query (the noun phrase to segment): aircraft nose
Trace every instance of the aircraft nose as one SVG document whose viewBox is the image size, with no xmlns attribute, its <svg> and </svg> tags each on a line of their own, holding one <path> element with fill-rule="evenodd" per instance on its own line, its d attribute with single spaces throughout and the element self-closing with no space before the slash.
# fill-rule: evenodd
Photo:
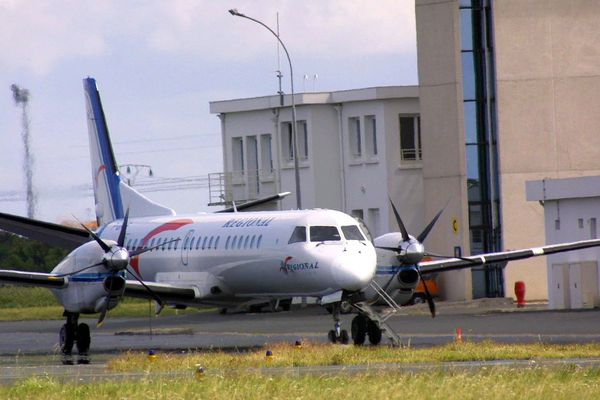
<svg viewBox="0 0 600 400">
<path fill-rule="evenodd" d="M 362 289 L 370 283 L 374 276 L 376 269 L 376 257 L 374 251 L 362 251 L 358 253 L 348 251 L 339 256 L 335 259 L 333 271 L 335 280 L 342 289 L 350 291 L 354 291 Z"/>
</svg>

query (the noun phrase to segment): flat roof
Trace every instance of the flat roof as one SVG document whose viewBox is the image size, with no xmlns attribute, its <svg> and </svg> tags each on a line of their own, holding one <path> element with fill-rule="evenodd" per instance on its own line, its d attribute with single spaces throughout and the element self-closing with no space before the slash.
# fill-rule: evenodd
<svg viewBox="0 0 600 400">
<path fill-rule="evenodd" d="M 294 99 L 296 106 L 302 105 L 331 104 L 363 101 L 393 99 L 412 98 L 419 98 L 419 86 L 387 86 L 385 87 L 376 87 L 326 92 L 294 93 Z M 251 111 L 269 109 L 281 107 L 279 94 L 259 97 L 236 99 L 209 102 L 211 113 L 225 113 Z M 287 107 L 291 106 L 291 95 L 284 95 L 284 103 L 283 107 Z"/>
<path fill-rule="evenodd" d="M 581 177 L 558 179 L 546 179 L 526 182 L 526 197 L 528 201 L 553 200 L 580 198 L 600 197 L 600 176 L 588 176 L 586 177 Z"/>
</svg>

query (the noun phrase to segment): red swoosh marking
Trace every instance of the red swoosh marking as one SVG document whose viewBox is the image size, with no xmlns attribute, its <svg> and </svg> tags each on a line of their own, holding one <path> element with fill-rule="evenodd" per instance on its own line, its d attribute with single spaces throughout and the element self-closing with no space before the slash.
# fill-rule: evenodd
<svg viewBox="0 0 600 400">
<path fill-rule="evenodd" d="M 174 220 L 159 226 L 151 231 L 143 238 L 142 242 L 139 246 L 143 248 L 147 245 L 151 238 L 163 232 L 176 230 L 182 227 L 193 223 L 192 219 L 180 219 L 178 220 Z M 131 259 L 130 263 L 132 267 L 139 276 L 141 276 L 139 270 L 139 256 L 136 256 Z"/>
</svg>

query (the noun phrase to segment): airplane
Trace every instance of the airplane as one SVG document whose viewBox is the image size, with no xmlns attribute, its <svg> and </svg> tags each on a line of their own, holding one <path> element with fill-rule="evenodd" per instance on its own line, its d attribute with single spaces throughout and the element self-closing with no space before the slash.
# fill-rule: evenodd
<svg viewBox="0 0 600 400">
<path fill-rule="evenodd" d="M 70 356 L 75 345 L 80 356 L 87 356 L 91 347 L 90 326 L 79 322 L 80 315 L 99 313 L 98 325 L 102 324 L 108 314 L 125 296 L 154 300 L 157 304 L 157 315 L 165 305 L 178 308 L 210 306 L 229 307 L 294 297 L 316 297 L 320 305 L 331 307 L 335 327 L 328 332 L 329 341 L 348 344 L 351 336 L 341 326 L 340 315 L 345 304 L 358 314 L 352 321 L 351 338 L 356 345 L 364 344 L 367 335 L 371 344 L 379 344 L 384 332 L 394 344 L 399 344 L 399 336 L 385 323 L 389 315 L 373 310 L 372 304 L 382 299 L 389 305 L 405 304 L 425 274 L 484 265 L 489 262 L 507 261 L 598 246 L 600 239 L 436 261 L 422 261 L 427 254 L 423 242 L 440 216 L 441 210 L 418 237 L 409 235 L 396 208 L 392 205 L 400 231 L 386 234 L 371 241 L 366 227 L 348 214 L 333 210 L 246 211 L 266 202 L 280 199 L 289 193 L 279 194 L 211 213 L 177 215 L 174 210 L 152 201 L 125 184 L 120 178 L 96 81 L 89 77 L 83 80 L 92 166 L 95 207 L 98 229 L 93 231 L 82 224 L 81 229 L 0 213 L 0 229 L 72 251 L 49 274 L 0 269 L 0 282 L 45 287 L 51 290 L 64 308 L 65 323 L 58 334 L 62 354 Z M 435 316 L 435 305 L 425 286 L 428 305 Z"/>
</svg>

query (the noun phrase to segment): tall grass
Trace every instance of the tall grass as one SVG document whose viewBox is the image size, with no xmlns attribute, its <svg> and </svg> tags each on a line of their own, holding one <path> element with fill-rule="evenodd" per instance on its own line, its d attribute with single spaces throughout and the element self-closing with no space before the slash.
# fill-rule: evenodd
<svg viewBox="0 0 600 400">
<path fill-rule="evenodd" d="M 600 397 L 600 370 L 568 367 L 559 369 L 542 369 L 538 368 L 520 369 L 494 368 L 473 373 L 465 372 L 447 372 L 439 371 L 416 373 L 398 373 L 318 375 L 272 377 L 259 374 L 253 374 L 228 378 L 224 376 L 206 376 L 199 381 L 192 376 L 172 379 L 149 376 L 137 381 L 91 383 L 87 384 L 61 384 L 52 379 L 30 379 L 8 387 L 0 387 L 0 399 L 58 399 L 65 400 L 89 398 L 96 400 L 111 399 L 278 399 L 334 399 L 338 398 L 365 399 L 458 399 L 462 400 L 479 399 L 532 399 L 592 399 Z"/>
<path fill-rule="evenodd" d="M 210 370 L 226 370 L 234 368 L 289 367 L 332 365 L 368 365 L 382 363 L 430 363 L 456 361 L 483 361 L 509 359 L 517 360 L 600 357 L 600 344 L 577 344 L 561 345 L 529 344 L 500 344 L 491 342 L 475 343 L 468 342 L 459 344 L 454 343 L 428 348 L 393 348 L 385 346 L 369 347 L 346 346 L 305 343 L 300 350 L 289 344 L 278 344 L 258 350 L 238 352 L 209 351 L 187 354 L 160 354 L 156 361 L 150 362 L 145 353 L 137 352 L 126 353 L 109 361 L 108 368 L 113 371 L 191 371 L 198 363 Z M 264 357 L 267 349 L 272 350 L 273 358 Z"/>
</svg>

